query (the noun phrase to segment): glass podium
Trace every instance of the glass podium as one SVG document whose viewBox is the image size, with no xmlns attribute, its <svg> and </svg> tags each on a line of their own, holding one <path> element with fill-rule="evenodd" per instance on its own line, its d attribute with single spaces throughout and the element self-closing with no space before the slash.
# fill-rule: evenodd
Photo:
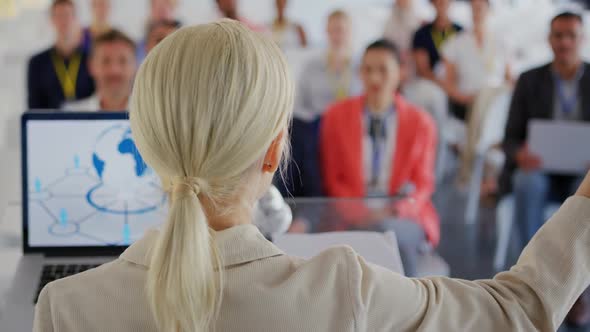
<svg viewBox="0 0 590 332">
<path fill-rule="evenodd" d="M 490 212 L 485 214 L 490 218 L 483 218 L 480 223 L 471 225 L 465 224 L 461 218 L 447 212 L 441 216 L 441 240 L 437 247 L 430 250 L 431 255 L 421 262 L 424 268 L 422 276 L 433 275 L 449 275 L 453 277 L 470 280 L 492 278 L 496 272 L 493 266 L 493 261 L 496 242 L 495 237 L 494 213 Z M 387 230 L 384 224 L 391 219 L 395 219 L 394 212 L 387 216 L 387 211 L 404 197 L 354 199 L 342 198 L 285 198 L 293 213 L 293 222 L 288 232 L 310 234 L 346 231 L 370 231 L 383 232 Z M 443 204 L 453 204 L 449 200 Z"/>
<path fill-rule="evenodd" d="M 316 234 L 339 233 L 331 236 L 344 236 L 339 234 L 343 232 L 358 232 L 360 236 L 368 236 L 366 232 L 374 232 L 386 235 L 393 233 L 395 246 L 400 242 L 400 236 L 410 236 L 410 232 L 401 234 L 398 228 L 390 226 L 396 222 L 405 223 L 413 222 L 396 217 L 395 209 L 397 204 L 405 198 L 396 196 L 394 197 L 354 198 L 297 198 L 285 199 L 293 211 L 293 222 L 289 230 L 289 234 Z M 450 267 L 428 243 L 419 227 L 414 227 L 419 230 L 422 237 L 418 239 L 419 253 L 411 269 L 416 277 L 433 276 L 450 276 Z M 404 262 L 404 268 L 408 271 L 406 258 L 401 251 Z M 373 255 L 379 244 L 375 244 L 375 248 L 367 250 Z M 357 252 L 361 251 L 351 245 Z M 364 257 L 370 261 L 372 257 Z M 380 242 L 375 236 L 374 241 Z M 367 237 L 367 242 L 372 240 Z M 336 241 L 325 239 L 325 241 Z"/>
</svg>

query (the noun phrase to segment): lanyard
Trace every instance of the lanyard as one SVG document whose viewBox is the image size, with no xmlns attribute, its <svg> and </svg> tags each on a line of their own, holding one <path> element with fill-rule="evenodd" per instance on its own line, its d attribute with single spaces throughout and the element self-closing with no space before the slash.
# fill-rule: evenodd
<svg viewBox="0 0 590 332">
<path fill-rule="evenodd" d="M 442 31 L 435 30 L 433 25 L 431 32 L 431 37 L 433 41 L 434 45 L 436 49 L 439 54 L 443 43 L 450 37 L 455 34 L 455 30 L 454 27 L 449 28 Z"/>
<path fill-rule="evenodd" d="M 366 110 L 369 126 L 368 125 L 369 132 L 369 136 L 372 142 L 372 153 L 371 174 L 370 187 L 377 187 L 381 173 L 383 149 L 387 138 L 387 121 L 390 115 L 394 114 L 394 107 L 392 106 L 390 110 L 382 117 L 372 116 L 368 110 Z"/>
<path fill-rule="evenodd" d="M 578 103 L 579 91 L 579 81 L 584 73 L 584 67 L 582 66 L 577 72 L 573 81 L 575 82 L 573 92 L 572 94 L 568 96 L 565 91 L 565 82 L 558 74 L 554 74 L 556 84 L 558 101 L 560 106 L 561 111 L 568 116 L 572 115 Z"/>
<path fill-rule="evenodd" d="M 329 66 L 327 68 L 329 82 L 335 101 L 340 101 L 348 97 L 350 92 L 350 87 L 352 75 L 351 70 L 348 66 L 339 73 L 331 70 Z"/>
<path fill-rule="evenodd" d="M 66 66 L 64 59 L 59 56 L 54 52 L 52 55 L 52 59 L 53 65 L 65 98 L 68 100 L 75 99 L 76 95 L 76 87 L 81 61 L 81 57 L 80 53 L 76 52 L 72 57 L 70 61 L 68 66 Z"/>
</svg>

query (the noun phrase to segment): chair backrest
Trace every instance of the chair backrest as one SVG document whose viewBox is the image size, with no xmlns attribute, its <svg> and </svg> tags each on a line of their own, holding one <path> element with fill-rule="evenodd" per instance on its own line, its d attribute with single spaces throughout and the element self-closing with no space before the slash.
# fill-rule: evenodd
<svg viewBox="0 0 590 332">
<path fill-rule="evenodd" d="M 511 90 L 508 88 L 504 88 L 501 92 L 497 94 L 491 99 L 487 105 L 488 109 L 482 121 L 480 138 L 476 150 L 483 153 L 493 146 L 503 141 L 505 133 L 505 128 L 508 117 L 511 97 Z"/>
<path fill-rule="evenodd" d="M 296 256 L 308 259 L 317 255 L 328 248 L 340 245 L 347 245 L 351 247 L 360 255 L 365 258 L 368 262 L 382 266 L 400 274 L 404 273 L 402 264 L 395 235 L 393 232 L 382 233 L 358 231 L 348 231 L 346 232 L 335 232 L 308 234 L 284 234 L 273 238 L 273 242 L 288 255 Z"/>
</svg>

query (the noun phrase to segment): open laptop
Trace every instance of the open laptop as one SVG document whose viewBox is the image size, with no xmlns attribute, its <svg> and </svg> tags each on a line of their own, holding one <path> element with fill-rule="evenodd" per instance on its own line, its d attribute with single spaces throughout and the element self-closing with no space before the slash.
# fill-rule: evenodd
<svg viewBox="0 0 590 332">
<path fill-rule="evenodd" d="M 0 330 L 5 331 L 32 331 L 34 307 L 38 294 L 44 285 L 51 281 L 78 273 L 114 259 L 127 247 L 142 236 L 147 229 L 157 226 L 165 219 L 166 197 L 154 172 L 146 166 L 133 143 L 127 113 L 26 113 L 22 118 L 22 231 L 23 254 L 7 299 Z"/>
</svg>

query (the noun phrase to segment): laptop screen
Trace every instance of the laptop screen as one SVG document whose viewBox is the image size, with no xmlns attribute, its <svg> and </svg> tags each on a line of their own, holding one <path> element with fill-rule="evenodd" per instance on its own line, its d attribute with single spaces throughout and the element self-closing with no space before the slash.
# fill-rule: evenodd
<svg viewBox="0 0 590 332">
<path fill-rule="evenodd" d="M 26 114 L 23 119 L 24 169 L 23 191 L 26 197 L 24 207 L 24 224 L 26 248 L 77 247 L 125 247 L 142 237 L 145 231 L 163 222 L 166 215 L 166 196 L 162 189 L 157 176 L 144 162 L 137 150 L 131 136 L 130 126 L 125 114 L 46 114 Z"/>
</svg>

